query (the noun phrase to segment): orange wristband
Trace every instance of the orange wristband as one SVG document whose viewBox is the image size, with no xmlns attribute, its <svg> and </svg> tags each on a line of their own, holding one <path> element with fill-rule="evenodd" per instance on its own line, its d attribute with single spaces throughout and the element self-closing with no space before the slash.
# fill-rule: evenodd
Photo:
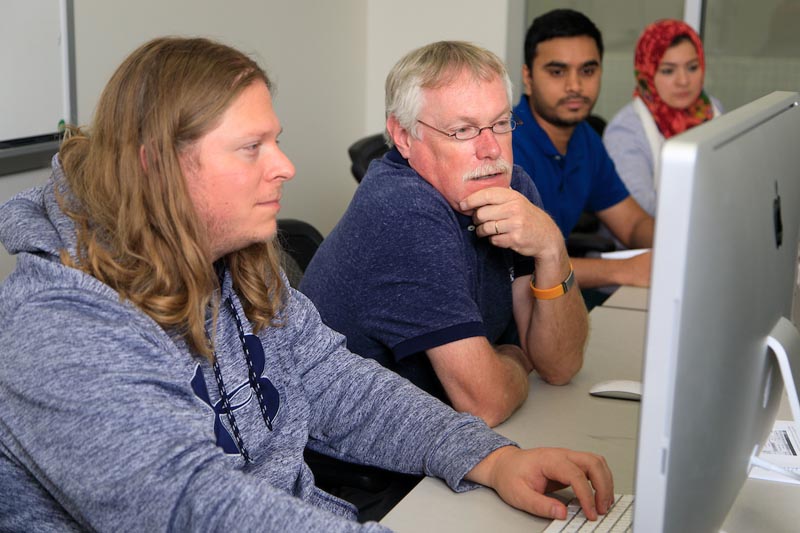
<svg viewBox="0 0 800 533">
<path fill-rule="evenodd" d="M 547 289 L 539 289 L 534 286 L 534 276 L 531 277 L 530 287 L 532 291 L 534 298 L 544 300 L 550 300 L 555 299 L 567 293 L 574 284 L 575 283 L 574 274 L 574 270 L 570 262 L 570 272 L 565 280 L 557 286 Z"/>
</svg>

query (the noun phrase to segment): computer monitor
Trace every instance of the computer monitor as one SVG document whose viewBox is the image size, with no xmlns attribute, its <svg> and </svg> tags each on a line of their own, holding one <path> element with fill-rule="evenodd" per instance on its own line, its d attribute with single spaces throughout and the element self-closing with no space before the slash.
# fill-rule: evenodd
<svg viewBox="0 0 800 533">
<path fill-rule="evenodd" d="M 718 532 L 748 475 L 751 458 L 765 443 L 780 403 L 784 380 L 767 341 L 782 317 L 790 318 L 798 261 L 798 229 L 800 225 L 800 110 L 798 93 L 776 92 L 667 140 L 662 150 L 646 342 L 635 483 L 634 532 Z M 797 330 L 792 327 L 789 335 L 797 337 Z"/>
</svg>

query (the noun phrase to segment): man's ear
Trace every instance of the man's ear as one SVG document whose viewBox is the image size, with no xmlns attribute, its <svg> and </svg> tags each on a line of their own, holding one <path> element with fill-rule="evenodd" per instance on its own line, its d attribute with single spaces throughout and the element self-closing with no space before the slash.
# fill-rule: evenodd
<svg viewBox="0 0 800 533">
<path fill-rule="evenodd" d="M 408 159 L 410 154 L 410 132 L 401 126 L 395 115 L 390 114 L 386 122 L 387 130 L 395 146 L 404 158 Z"/>
<path fill-rule="evenodd" d="M 532 92 L 532 87 L 531 70 L 527 65 L 523 65 L 521 74 L 523 83 L 524 93 L 525 95 L 530 96 Z"/>
</svg>

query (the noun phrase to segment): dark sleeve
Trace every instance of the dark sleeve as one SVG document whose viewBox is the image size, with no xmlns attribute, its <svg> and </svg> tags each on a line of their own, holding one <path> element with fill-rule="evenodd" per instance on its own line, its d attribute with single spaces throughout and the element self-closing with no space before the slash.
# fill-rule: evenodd
<svg viewBox="0 0 800 533">
<path fill-rule="evenodd" d="M 431 194 L 417 199 L 412 205 L 398 205 L 397 201 L 383 207 L 385 219 L 392 222 L 382 225 L 380 231 L 375 234 L 370 252 L 372 268 L 364 281 L 364 290 L 360 293 L 363 315 L 360 320 L 379 341 L 392 349 L 397 359 L 437 346 L 465 338 L 486 335 L 480 311 L 472 293 L 466 253 L 461 229 L 452 210 L 443 199 Z"/>
<path fill-rule="evenodd" d="M 629 192 L 617 172 L 613 162 L 604 146 L 600 137 L 593 131 L 586 131 L 585 134 L 593 170 L 591 193 L 587 203 L 587 208 L 592 211 L 599 211 L 614 206 L 629 196 Z M 582 124 L 588 129 L 588 125 Z"/>
</svg>

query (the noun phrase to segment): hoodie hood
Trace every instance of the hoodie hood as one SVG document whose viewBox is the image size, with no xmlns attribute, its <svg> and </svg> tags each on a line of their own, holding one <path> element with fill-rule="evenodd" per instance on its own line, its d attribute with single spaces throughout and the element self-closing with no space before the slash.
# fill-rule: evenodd
<svg viewBox="0 0 800 533">
<path fill-rule="evenodd" d="M 63 172 L 57 154 L 52 159 L 52 173 L 50 179 L 44 185 L 27 190 L 15 196 L 0 207 L 0 241 L 11 256 L 24 252 L 51 257 L 58 261 L 59 252 L 65 248 L 73 255 L 76 247 L 75 227 L 72 220 L 64 214 L 58 203 L 55 192 L 57 188 L 64 194 L 67 188 Z"/>
</svg>

